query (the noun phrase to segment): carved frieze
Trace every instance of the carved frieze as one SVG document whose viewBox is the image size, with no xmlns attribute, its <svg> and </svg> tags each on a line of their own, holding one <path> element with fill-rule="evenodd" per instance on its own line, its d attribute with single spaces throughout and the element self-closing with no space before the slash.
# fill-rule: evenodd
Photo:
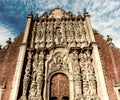
<svg viewBox="0 0 120 100">
<path fill-rule="evenodd" d="M 49 65 L 48 73 L 49 71 L 49 73 L 55 71 L 60 70 L 64 70 L 69 71 L 69 67 L 68 58 L 66 57 L 67 56 L 60 53 L 56 54 L 58 55 L 53 56 L 53 57 L 50 62 Z"/>
<path fill-rule="evenodd" d="M 79 19 L 73 19 L 75 20 L 71 19 L 70 20 L 66 19 L 50 19 L 46 20 L 48 19 L 42 20 L 42 19 L 37 22 L 35 22 L 33 23 L 38 25 L 32 25 L 34 26 L 33 31 L 33 32 L 35 36 L 35 49 L 42 48 L 40 47 L 45 47 L 45 45 L 48 49 L 49 48 L 54 45 L 66 45 L 68 47 L 80 47 L 82 48 L 87 46 L 86 34 L 85 33 L 84 25 L 81 19 L 77 20 Z"/>
</svg>

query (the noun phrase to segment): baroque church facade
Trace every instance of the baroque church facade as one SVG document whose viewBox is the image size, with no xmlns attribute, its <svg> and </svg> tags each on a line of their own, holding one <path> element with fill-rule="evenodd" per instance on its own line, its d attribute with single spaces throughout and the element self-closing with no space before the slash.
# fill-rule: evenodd
<svg viewBox="0 0 120 100">
<path fill-rule="evenodd" d="M 93 29 L 90 21 L 90 17 L 89 13 L 85 10 L 84 12 L 84 16 L 79 15 L 81 14 L 75 15 L 70 12 L 66 12 L 60 8 L 55 8 L 49 13 L 45 13 L 39 18 L 37 13 L 35 17 L 33 17 L 32 13 L 28 14 L 27 23 L 25 31 L 18 36 L 12 44 L 9 38 L 8 42 L 7 40 L 7 45 L 2 49 L 0 51 L 0 66 L 1 73 L 0 80 L 0 100 L 119 100 L 120 94 L 119 77 L 120 79 L 120 59 L 119 61 L 120 54 L 119 50 L 114 46 L 112 42 L 112 38 L 108 36 L 107 41 L 104 40 L 102 36 L 95 31 Z"/>
</svg>

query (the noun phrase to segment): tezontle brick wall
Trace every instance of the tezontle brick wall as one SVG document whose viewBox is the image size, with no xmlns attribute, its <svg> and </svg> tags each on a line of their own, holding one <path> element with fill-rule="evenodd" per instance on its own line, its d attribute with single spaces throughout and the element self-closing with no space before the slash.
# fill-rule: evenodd
<svg viewBox="0 0 120 100">
<path fill-rule="evenodd" d="M 120 52 L 113 44 L 113 46 L 109 46 L 105 40 L 104 41 L 103 36 L 97 33 L 95 33 L 95 37 L 97 42 L 98 42 L 99 48 L 99 52 L 101 59 L 104 73 L 105 79 L 106 84 L 109 97 L 110 100 L 117 100 L 117 98 L 116 94 L 114 90 L 114 84 L 119 83 L 118 79 L 119 81 L 120 79 Z M 115 73 L 114 68 L 115 67 L 117 67 L 117 73 L 116 73 Z M 113 65 L 112 60 L 113 58 L 115 62 L 115 66 Z M 111 47 L 111 51 L 113 55 L 111 57 L 110 49 Z M 116 77 L 117 75 L 116 74 L 118 74 L 119 76 L 117 77 Z"/>
<path fill-rule="evenodd" d="M 25 33 L 21 33 L 20 36 L 19 35 L 7 50 L 0 50 L 0 84 L 4 84 L 4 83 L 6 84 L 5 91 L 3 97 L 3 99 L 1 100 L 9 100 L 10 93 L 12 85 L 14 75 L 15 71 L 15 69 L 17 61 L 19 51 L 19 47 L 22 41 L 23 35 Z"/>
<path fill-rule="evenodd" d="M 119 83 L 120 75 L 120 52 L 115 46 L 111 46 L 111 50 L 113 55 L 113 59 L 114 58 L 117 71 L 119 79 L 117 80 L 116 81 L 116 77 L 115 73 L 116 74 L 113 69 L 113 65 L 111 56 L 109 50 L 109 46 L 105 40 L 104 41 L 103 36 L 97 33 L 95 33 L 95 38 L 98 43 L 99 47 L 99 51 L 102 63 L 105 79 L 106 84 L 109 97 L 110 100 L 117 100 L 117 97 L 115 93 L 114 88 L 113 89 L 114 84 Z M 9 100 L 10 93 L 12 85 L 14 73 L 15 73 L 15 69 L 17 61 L 19 51 L 19 47 L 22 41 L 23 37 L 23 34 L 25 33 L 21 33 L 20 36 L 19 36 L 15 39 L 14 43 L 12 43 L 10 48 L 6 50 L 0 50 L 0 85 L 5 83 L 6 85 L 6 86 L 3 98 L 2 100 Z"/>
</svg>

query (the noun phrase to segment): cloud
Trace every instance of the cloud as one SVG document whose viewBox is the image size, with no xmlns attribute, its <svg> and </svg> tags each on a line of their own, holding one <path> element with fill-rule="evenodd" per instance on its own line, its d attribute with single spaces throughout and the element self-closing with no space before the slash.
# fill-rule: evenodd
<svg viewBox="0 0 120 100">
<path fill-rule="evenodd" d="M 72 13 L 77 14 L 77 12 L 81 12 L 82 16 L 83 14 L 84 8 L 87 8 L 88 11 L 91 16 L 92 27 L 99 31 L 105 38 L 108 33 L 113 39 L 113 41 L 119 48 L 120 46 L 120 39 L 119 41 L 120 35 L 120 23 L 119 25 L 120 19 L 120 1 L 118 0 L 0 0 L 0 23 L 4 23 L 6 26 L 13 27 L 14 31 L 14 34 L 17 34 L 24 30 L 26 23 L 27 14 L 32 10 L 35 15 L 35 13 L 39 13 L 39 15 L 41 15 L 45 12 L 47 11 L 48 12 L 58 6 L 59 6 L 64 9 L 64 10 L 74 12 Z"/>
</svg>

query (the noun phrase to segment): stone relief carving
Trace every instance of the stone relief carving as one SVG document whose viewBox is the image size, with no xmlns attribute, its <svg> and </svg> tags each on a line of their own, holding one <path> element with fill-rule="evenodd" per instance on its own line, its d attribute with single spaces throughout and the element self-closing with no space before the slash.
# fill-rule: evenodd
<svg viewBox="0 0 120 100">
<path fill-rule="evenodd" d="M 28 88 L 28 81 L 30 85 L 29 87 L 30 87 L 29 91 L 28 100 L 43 100 L 42 94 L 43 90 L 42 91 L 44 84 L 43 85 L 44 81 L 44 72 L 43 74 L 44 68 L 44 55 L 43 51 L 39 52 L 38 51 L 34 54 L 33 58 L 33 62 L 31 66 L 32 72 L 30 76 L 30 70 L 25 69 L 27 70 L 26 71 L 24 79 L 27 81 L 23 82 L 23 92 L 22 99 L 19 100 L 27 100 L 27 93 L 26 95 L 27 89 L 25 88 L 24 90 L 24 84 L 26 88 L 27 86 Z M 29 78 L 26 76 L 27 75 L 29 75 Z M 31 76 L 31 80 L 30 78 Z"/>
<path fill-rule="evenodd" d="M 28 96 L 29 100 L 37 100 L 36 93 L 37 95 L 37 83 L 34 81 L 32 81 L 29 93 L 29 98 Z"/>
<path fill-rule="evenodd" d="M 85 32 L 84 25 L 81 19 L 76 19 L 73 21 L 72 19 L 68 20 L 68 19 L 66 20 L 62 19 L 64 20 L 56 19 L 56 20 L 53 19 L 46 21 L 40 21 L 36 23 L 40 23 L 36 25 L 34 25 L 34 30 L 32 31 L 36 32 L 35 39 L 35 48 L 37 49 L 45 46 L 43 45 L 45 44 L 47 48 L 48 48 L 55 44 L 58 45 L 62 45 L 64 44 L 69 47 L 80 47 L 82 48 L 87 46 L 86 34 Z M 36 24 L 35 22 L 34 24 Z"/>
<path fill-rule="evenodd" d="M 44 29 L 42 25 L 42 23 L 40 23 L 37 27 L 36 31 L 35 42 L 36 43 L 35 48 L 44 47 Z"/>
<path fill-rule="evenodd" d="M 62 32 L 61 33 L 60 27 L 56 29 L 55 39 L 55 43 L 58 44 L 63 44 L 64 40 L 64 38 Z"/>
<path fill-rule="evenodd" d="M 23 81 L 23 86 L 22 95 L 20 99 L 21 100 L 27 100 L 27 94 L 28 88 L 30 81 L 30 76 L 31 64 L 32 54 L 30 50 L 28 53 L 28 59 L 27 57 L 28 60 L 26 66 L 25 73 Z"/>
<path fill-rule="evenodd" d="M 54 25 L 53 27 L 53 22 L 48 22 L 47 24 L 46 37 L 46 46 L 49 47 L 53 45 L 53 37 L 54 31 L 53 29 Z"/>
<path fill-rule="evenodd" d="M 92 65 L 92 61 L 90 49 L 85 49 L 87 50 L 81 49 L 83 50 L 72 50 L 71 54 L 70 52 L 70 56 L 72 63 L 72 65 L 74 74 L 74 78 L 75 94 L 75 100 L 89 100 L 93 98 L 97 98 L 93 100 L 97 100 L 100 98 L 97 95 L 97 81 L 96 81 L 94 69 Z"/>
<path fill-rule="evenodd" d="M 66 55 L 61 55 L 60 53 L 58 54 L 54 57 L 53 58 L 49 64 L 49 72 L 48 70 L 49 73 L 56 70 L 64 70 L 69 71 L 69 70 L 68 57 L 67 59 Z"/>
<path fill-rule="evenodd" d="M 73 18 L 72 20 L 73 15 L 75 17 L 73 14 L 69 13 L 69 16 L 63 14 L 62 12 L 60 16 L 54 16 L 55 13 L 56 15 L 56 12 L 50 14 L 50 17 L 48 14 L 42 17 L 44 19 L 41 19 L 33 25 L 32 35 L 31 37 L 32 43 L 31 47 L 33 47 L 34 54 L 32 54 L 29 50 L 28 55 L 27 61 L 24 78 L 23 81 L 23 88 L 22 95 L 20 99 L 21 100 L 43 100 L 43 92 L 44 92 L 43 88 L 45 84 L 44 78 L 49 76 L 45 76 L 44 74 L 47 73 L 49 74 L 56 71 L 64 71 L 73 75 L 74 82 L 72 83 L 74 84 L 75 100 L 100 100 L 97 96 L 97 83 L 95 75 L 94 68 L 92 64 L 92 58 L 89 49 L 84 49 L 84 47 L 88 47 L 86 37 L 86 35 L 83 22 L 81 19 Z M 66 54 L 63 52 L 59 52 L 55 54 L 49 54 L 53 49 L 53 53 L 56 48 L 64 45 L 64 43 L 67 48 L 68 46 L 68 51 L 71 47 L 76 48 L 68 53 L 70 54 Z M 47 63 L 49 65 L 45 66 L 45 60 L 48 60 L 46 56 L 51 56 L 52 56 Z M 43 49 L 48 49 L 45 51 L 46 55 L 44 54 Z M 65 16 L 68 18 L 70 17 L 71 19 L 64 19 Z M 46 66 L 48 68 L 46 73 L 45 70 Z M 54 50 L 52 46 L 55 46 Z M 51 18 L 52 19 L 45 19 L 47 18 Z M 52 18 L 56 17 L 57 19 Z M 63 19 L 59 19 L 59 18 L 63 18 Z M 50 49 L 51 51 L 49 51 L 49 47 Z M 35 47 L 33 45 L 34 43 Z M 80 49 L 75 49 L 78 48 Z"/>
<path fill-rule="evenodd" d="M 74 80 L 75 92 L 75 100 L 83 100 L 79 98 L 82 98 L 82 82 L 81 71 L 79 63 L 78 55 L 78 51 L 77 50 L 73 50 L 70 55 L 71 59 L 72 57 L 71 61 L 72 59 L 72 64 L 74 76 Z"/>
<path fill-rule="evenodd" d="M 80 53 L 79 55 L 81 70 L 83 82 L 83 93 L 84 97 L 86 97 L 86 100 L 88 100 L 91 98 L 92 98 L 97 95 L 97 84 L 95 76 L 94 69 L 92 65 L 92 61 L 91 54 L 89 50 L 87 50 L 85 51 Z M 89 97 L 89 99 L 88 98 L 87 97 Z M 97 100 L 96 98 L 95 100 Z"/>
</svg>

